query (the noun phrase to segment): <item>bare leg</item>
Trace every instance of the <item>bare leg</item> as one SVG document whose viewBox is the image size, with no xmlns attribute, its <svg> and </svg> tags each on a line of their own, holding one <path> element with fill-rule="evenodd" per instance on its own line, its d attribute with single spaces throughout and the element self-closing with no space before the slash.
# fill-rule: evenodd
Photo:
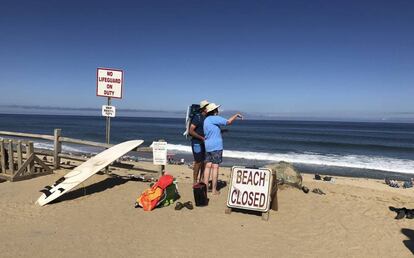
<svg viewBox="0 0 414 258">
<path fill-rule="evenodd" d="M 218 164 L 213 164 L 212 167 L 212 190 L 214 195 L 217 195 L 221 193 L 217 190 L 218 175 L 219 167 L 219 165 Z"/>
<path fill-rule="evenodd" d="M 200 171 L 198 175 L 198 179 L 197 177 L 198 182 L 202 182 L 204 181 L 203 177 L 205 166 L 205 162 L 201 162 L 200 170 L 198 171 Z"/>
<path fill-rule="evenodd" d="M 193 171 L 193 182 L 195 185 L 198 181 L 199 173 L 200 173 L 200 169 L 202 169 L 202 162 L 194 162 Z"/>
<path fill-rule="evenodd" d="M 204 178 L 204 182 L 208 188 L 208 183 L 210 175 L 210 172 L 212 164 L 213 163 L 209 162 L 205 164 L 204 175 L 203 174 Z"/>
</svg>

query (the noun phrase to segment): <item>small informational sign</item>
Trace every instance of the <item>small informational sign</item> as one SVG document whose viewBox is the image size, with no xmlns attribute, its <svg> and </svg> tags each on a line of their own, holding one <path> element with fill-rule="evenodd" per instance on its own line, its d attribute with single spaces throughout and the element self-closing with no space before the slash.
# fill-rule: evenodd
<svg viewBox="0 0 414 258">
<path fill-rule="evenodd" d="M 123 71 L 121 70 L 106 68 L 97 68 L 97 87 L 96 92 L 97 96 L 116 98 L 122 98 L 123 73 Z"/>
<path fill-rule="evenodd" d="M 156 165 L 166 165 L 167 163 L 167 142 L 161 141 L 157 141 L 159 142 L 153 142 L 151 146 L 153 150 L 153 164 Z"/>
<path fill-rule="evenodd" d="M 116 109 L 115 106 L 113 106 L 103 105 L 102 108 L 102 116 L 109 117 L 115 117 L 116 113 Z"/>
<path fill-rule="evenodd" d="M 245 209 L 263 212 L 268 212 L 271 199 L 270 193 L 272 182 L 272 173 L 270 169 L 264 168 L 249 168 L 236 166 L 232 168 L 231 175 L 230 189 L 228 195 L 227 206 L 231 208 Z"/>
</svg>

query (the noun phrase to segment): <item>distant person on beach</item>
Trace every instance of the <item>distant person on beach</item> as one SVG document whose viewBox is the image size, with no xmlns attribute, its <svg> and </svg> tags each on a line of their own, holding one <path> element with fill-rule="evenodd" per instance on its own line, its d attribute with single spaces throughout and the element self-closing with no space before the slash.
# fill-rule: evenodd
<svg viewBox="0 0 414 258">
<path fill-rule="evenodd" d="M 204 120 L 207 114 L 206 108 L 209 103 L 206 99 L 200 102 L 200 107 L 199 112 L 195 114 L 190 123 L 189 133 L 192 137 L 191 142 L 192 151 L 194 159 L 193 174 L 193 180 L 194 184 L 202 180 L 202 174 L 204 169 L 205 155 L 204 132 L 203 128 Z"/>
<path fill-rule="evenodd" d="M 234 115 L 228 119 L 218 116 L 219 110 L 220 105 L 216 105 L 215 103 L 211 103 L 206 107 L 207 116 L 204 122 L 205 147 L 206 149 L 206 161 L 204 173 L 204 182 L 208 187 L 209 178 L 211 173 L 212 179 L 212 189 L 213 195 L 217 195 L 220 193 L 217 189 L 218 176 L 219 168 L 219 164 L 222 163 L 223 146 L 223 142 L 220 125 L 221 126 L 231 125 L 236 119 L 243 119 L 242 115 L 238 113 Z"/>
</svg>

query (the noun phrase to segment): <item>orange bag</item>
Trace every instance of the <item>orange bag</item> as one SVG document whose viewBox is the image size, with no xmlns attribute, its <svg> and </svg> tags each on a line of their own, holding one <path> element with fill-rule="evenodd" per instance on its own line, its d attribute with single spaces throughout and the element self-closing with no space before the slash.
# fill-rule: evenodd
<svg viewBox="0 0 414 258">
<path fill-rule="evenodd" d="M 159 205 L 158 204 L 163 200 L 161 200 L 164 195 L 164 192 L 165 188 L 169 186 L 173 181 L 173 177 L 170 175 L 165 175 L 161 176 L 157 183 L 153 185 L 150 189 L 145 190 L 138 198 L 136 202 L 136 206 L 138 205 L 144 209 L 144 211 L 150 211 Z"/>
</svg>

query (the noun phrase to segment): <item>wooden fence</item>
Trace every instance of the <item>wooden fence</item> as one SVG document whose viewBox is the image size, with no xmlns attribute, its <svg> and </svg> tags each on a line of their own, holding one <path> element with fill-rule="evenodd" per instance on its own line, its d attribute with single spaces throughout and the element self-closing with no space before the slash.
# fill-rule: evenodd
<svg viewBox="0 0 414 258">
<path fill-rule="evenodd" d="M 34 150 L 33 141 L 11 140 L 6 140 L 0 139 L 0 179 L 3 179 L 11 181 L 22 180 L 28 178 L 34 177 L 40 175 L 49 174 L 54 173 L 39 157 L 35 155 Z"/>
<path fill-rule="evenodd" d="M 0 131 L 0 136 L 7 136 L 23 138 L 38 139 L 52 141 L 53 143 L 53 150 L 39 150 L 41 149 L 34 150 L 34 153 L 47 156 L 53 156 L 53 165 L 54 169 L 59 169 L 61 162 L 61 158 L 80 161 L 85 161 L 86 159 L 78 155 L 69 155 L 62 152 L 62 145 L 65 143 L 84 145 L 95 147 L 108 148 L 112 147 L 114 145 L 103 143 L 90 141 L 72 138 L 62 136 L 62 129 L 54 129 L 54 135 L 46 135 L 38 134 L 24 133 L 4 131 Z M 152 152 L 152 149 L 149 147 L 139 147 L 131 151 L 144 152 Z"/>
</svg>

